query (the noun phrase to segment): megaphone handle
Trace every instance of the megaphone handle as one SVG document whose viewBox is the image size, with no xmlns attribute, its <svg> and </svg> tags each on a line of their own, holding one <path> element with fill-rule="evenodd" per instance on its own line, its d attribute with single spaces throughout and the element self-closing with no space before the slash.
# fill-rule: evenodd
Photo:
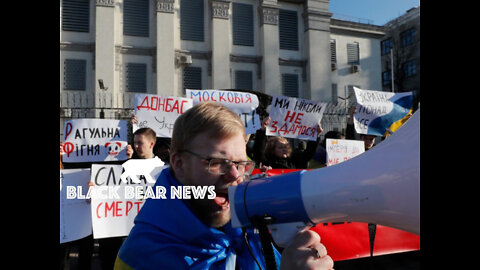
<svg viewBox="0 0 480 270">
<path fill-rule="evenodd" d="M 280 247 L 284 248 L 291 244 L 298 233 L 308 229 L 312 226 L 307 225 L 303 222 L 292 222 L 290 223 L 272 224 L 268 226 L 275 244 Z"/>
<path fill-rule="evenodd" d="M 256 216 L 254 216 L 251 221 L 252 221 L 253 226 L 257 228 L 259 231 L 259 235 L 265 259 L 267 270 L 276 270 L 277 268 L 272 243 L 272 236 L 271 236 L 267 226 L 267 222 L 265 218 Z"/>
</svg>

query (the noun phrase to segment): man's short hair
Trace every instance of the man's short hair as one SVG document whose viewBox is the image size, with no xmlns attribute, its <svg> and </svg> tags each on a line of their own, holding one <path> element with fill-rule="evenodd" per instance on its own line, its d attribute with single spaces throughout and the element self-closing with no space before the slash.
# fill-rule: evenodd
<svg viewBox="0 0 480 270">
<path fill-rule="evenodd" d="M 136 135 L 142 135 L 151 140 L 155 142 L 156 142 L 156 134 L 154 130 L 148 127 L 144 127 L 146 128 L 141 128 L 137 129 L 134 133 L 134 137 Z"/>
<path fill-rule="evenodd" d="M 215 102 L 202 102 L 189 109 L 179 116 L 175 122 L 172 133 L 171 144 L 171 152 L 181 152 L 191 147 L 190 144 L 199 133 L 209 132 L 212 137 L 221 138 L 228 138 L 237 134 L 240 134 L 245 137 L 245 127 L 239 116 L 223 105 Z"/>
</svg>

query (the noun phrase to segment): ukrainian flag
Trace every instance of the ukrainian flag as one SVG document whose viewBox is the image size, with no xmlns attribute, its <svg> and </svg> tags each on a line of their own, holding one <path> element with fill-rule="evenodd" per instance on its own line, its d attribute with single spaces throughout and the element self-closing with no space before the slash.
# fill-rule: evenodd
<svg viewBox="0 0 480 270">
<path fill-rule="evenodd" d="M 411 91 L 409 95 L 404 95 L 407 93 L 399 93 L 393 96 L 389 99 L 393 104 L 392 110 L 387 114 L 378 117 L 372 120 L 368 126 L 367 134 L 378 136 L 383 136 L 388 133 L 392 133 L 396 131 L 400 126 L 408 120 L 412 113 L 412 109 L 413 97 Z M 390 130 L 391 132 L 387 131 Z"/>
</svg>

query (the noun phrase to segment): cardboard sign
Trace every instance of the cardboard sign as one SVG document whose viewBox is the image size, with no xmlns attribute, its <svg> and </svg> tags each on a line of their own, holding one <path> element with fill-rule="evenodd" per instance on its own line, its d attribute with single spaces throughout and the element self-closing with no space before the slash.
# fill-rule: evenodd
<svg viewBox="0 0 480 270">
<path fill-rule="evenodd" d="M 316 126 L 321 122 L 327 103 L 315 102 L 310 100 L 281 96 L 274 96 L 270 108 L 271 123 L 266 127 L 266 135 L 271 136 L 276 136 L 301 139 L 306 140 L 316 140 L 318 136 Z"/>
<path fill-rule="evenodd" d="M 76 187 L 80 187 L 84 190 L 88 190 L 88 183 L 90 179 L 90 169 L 67 169 L 63 170 L 60 170 L 60 243 L 68 242 L 80 239 L 92 234 L 92 230 L 90 209 L 90 205 L 86 199 L 68 199 L 67 193 L 69 189 L 67 187 L 75 186 Z"/>
<path fill-rule="evenodd" d="M 155 131 L 157 137 L 166 137 L 171 138 L 174 123 L 177 118 L 187 110 L 192 107 L 192 100 L 188 98 L 142 94 L 135 94 L 135 106 L 134 108 L 138 123 L 134 128 L 133 133 L 137 128 L 150 127 Z"/>
<path fill-rule="evenodd" d="M 89 162 L 110 161 L 127 160 L 126 152 L 127 140 L 127 122 L 123 120 L 97 119 L 73 119 L 65 122 L 64 137 L 64 144 L 63 149 L 65 153 L 62 157 L 62 162 Z"/>
<path fill-rule="evenodd" d="M 364 152 L 364 141 L 353 140 L 333 139 L 326 139 L 327 162 L 327 166 L 334 165 L 352 158 Z"/>
<path fill-rule="evenodd" d="M 242 92 L 232 91 L 208 90 L 196 90 L 186 89 L 186 97 L 192 99 L 194 105 L 205 101 L 219 102 L 231 110 L 239 115 L 245 126 L 246 134 L 252 134 L 261 128 L 260 116 L 256 113 L 256 109 L 259 105 L 258 97 L 255 94 Z"/>
<path fill-rule="evenodd" d="M 95 185 L 90 191 L 91 203 L 91 219 L 93 230 L 93 235 L 95 239 L 101 238 L 123 236 L 127 236 L 134 224 L 134 220 L 136 216 L 145 202 L 144 195 L 146 196 L 148 192 L 154 192 L 153 196 L 161 195 L 162 190 L 152 190 L 154 182 L 148 182 L 144 176 L 139 177 L 139 183 L 135 183 L 130 177 L 125 178 L 128 181 L 122 181 L 122 173 L 123 169 L 122 165 L 114 165 L 92 164 L 91 177 Z M 166 166 L 156 168 L 151 174 L 152 178 L 155 180 Z M 142 159 L 138 161 L 147 161 Z"/>
<path fill-rule="evenodd" d="M 356 132 L 360 134 L 366 134 L 378 136 L 383 136 L 390 126 L 407 115 L 412 107 L 413 92 L 407 92 L 397 93 L 378 91 L 364 90 L 354 87 L 357 103 L 356 111 L 354 115 L 354 124 Z"/>
<path fill-rule="evenodd" d="M 133 226 L 133 221 L 142 207 L 145 201 L 142 197 L 148 189 L 149 191 L 155 183 L 150 183 L 140 176 L 140 183 L 136 184 L 128 177 L 126 182 L 121 180 L 121 177 L 123 169 L 122 165 L 114 165 L 92 164 L 92 180 L 95 184 L 89 195 L 91 196 L 91 216 L 93 231 L 93 238 L 97 239 L 100 238 L 122 236 L 127 236 L 130 232 Z M 161 173 L 161 168 L 154 177 L 155 179 Z"/>
</svg>

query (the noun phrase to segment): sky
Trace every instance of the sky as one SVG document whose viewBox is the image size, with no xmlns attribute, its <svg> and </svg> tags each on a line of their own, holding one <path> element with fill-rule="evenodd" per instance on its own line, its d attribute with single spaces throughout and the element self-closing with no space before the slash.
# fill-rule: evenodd
<svg viewBox="0 0 480 270">
<path fill-rule="evenodd" d="M 420 6 L 420 0 L 330 0 L 330 11 L 334 15 L 331 17 L 346 20 L 353 20 L 357 22 L 366 23 L 370 20 L 369 23 L 376 25 L 383 25 L 389 21 L 398 17 L 405 13 L 409 9 L 415 6 Z M 356 19 L 360 17 L 360 20 Z M 352 17 L 354 18 L 347 18 Z"/>
</svg>

